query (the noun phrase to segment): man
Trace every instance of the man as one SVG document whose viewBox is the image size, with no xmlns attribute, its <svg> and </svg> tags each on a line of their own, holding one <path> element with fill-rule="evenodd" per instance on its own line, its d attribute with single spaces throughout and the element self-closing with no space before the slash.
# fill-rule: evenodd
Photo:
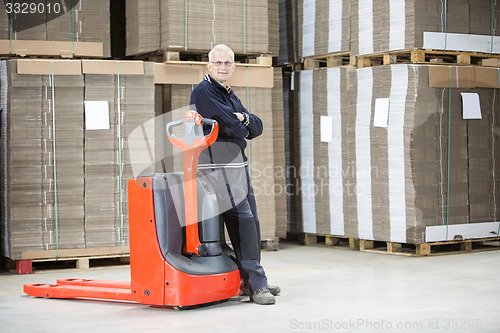
<svg viewBox="0 0 500 333">
<path fill-rule="evenodd" d="M 243 280 L 249 289 L 250 298 L 257 304 L 274 304 L 276 295 L 280 294 L 280 288 L 276 286 L 269 286 L 264 270 L 260 263 L 260 229 L 255 198 L 249 176 L 247 158 L 244 152 L 247 145 L 246 141 L 259 136 L 263 130 L 262 120 L 255 115 L 248 112 L 234 92 L 226 83 L 235 70 L 234 53 L 228 46 L 221 44 L 214 47 L 209 54 L 208 73 L 204 78 L 192 91 L 190 104 L 195 106 L 196 110 L 202 117 L 216 120 L 219 124 L 219 133 L 217 141 L 200 155 L 198 169 L 206 174 L 217 194 L 220 210 L 230 237 Z"/>
</svg>

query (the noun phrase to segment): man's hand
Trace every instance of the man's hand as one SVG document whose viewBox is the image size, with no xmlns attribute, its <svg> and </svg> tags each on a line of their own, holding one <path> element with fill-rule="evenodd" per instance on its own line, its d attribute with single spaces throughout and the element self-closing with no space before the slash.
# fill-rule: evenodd
<svg viewBox="0 0 500 333">
<path fill-rule="evenodd" d="M 245 120 L 245 116 L 241 113 L 234 113 L 237 117 L 240 122 L 243 122 Z"/>
</svg>

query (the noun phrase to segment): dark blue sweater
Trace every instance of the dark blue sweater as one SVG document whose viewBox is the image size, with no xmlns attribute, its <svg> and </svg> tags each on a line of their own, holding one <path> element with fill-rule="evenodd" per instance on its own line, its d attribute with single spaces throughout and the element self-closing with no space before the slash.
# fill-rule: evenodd
<svg viewBox="0 0 500 333">
<path fill-rule="evenodd" d="M 248 160 L 243 152 L 247 145 L 246 141 L 254 138 L 263 133 L 263 125 L 261 119 L 255 115 L 248 112 L 243 105 L 232 89 L 227 89 L 207 74 L 202 81 L 193 90 L 191 96 L 190 104 L 195 106 L 197 111 L 202 117 L 216 120 L 219 124 L 219 132 L 217 141 L 213 148 L 218 147 L 218 161 L 211 161 L 218 164 L 236 161 L 234 158 L 235 149 L 230 147 L 234 144 L 238 146 L 244 161 Z M 245 122 L 241 122 L 234 113 L 242 113 L 245 117 Z"/>
</svg>

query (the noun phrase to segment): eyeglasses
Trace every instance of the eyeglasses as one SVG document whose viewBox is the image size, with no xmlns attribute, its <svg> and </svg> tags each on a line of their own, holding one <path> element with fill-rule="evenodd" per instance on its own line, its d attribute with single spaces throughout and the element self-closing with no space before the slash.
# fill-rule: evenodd
<svg viewBox="0 0 500 333">
<path fill-rule="evenodd" d="M 217 67 L 222 67 L 220 66 L 225 65 L 227 67 L 231 66 L 234 62 L 228 61 L 223 62 L 219 61 L 215 61 L 210 62 L 212 63 Z"/>
</svg>

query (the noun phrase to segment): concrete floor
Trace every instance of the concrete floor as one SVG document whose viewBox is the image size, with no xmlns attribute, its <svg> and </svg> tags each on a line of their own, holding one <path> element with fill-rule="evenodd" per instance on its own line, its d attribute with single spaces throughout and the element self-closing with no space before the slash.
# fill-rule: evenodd
<svg viewBox="0 0 500 333">
<path fill-rule="evenodd" d="M 0 332 L 65 332 L 121 332 L 239 332 L 311 332 L 315 331 L 360 332 L 500 332 L 500 251 L 426 257 L 421 258 L 361 252 L 315 246 L 304 247 L 295 243 L 281 243 L 279 252 L 263 252 L 263 263 L 271 283 L 282 286 L 282 295 L 277 298 L 277 305 L 261 306 L 249 302 L 247 297 L 236 297 L 225 303 L 190 310 L 180 311 L 132 303 L 91 300 L 68 300 L 33 298 L 22 293 L 23 283 L 54 283 L 59 278 L 82 278 L 130 281 L 129 266 L 98 268 L 84 271 L 72 269 L 40 272 L 30 275 L 16 275 L 5 271 L 0 273 Z"/>
</svg>

